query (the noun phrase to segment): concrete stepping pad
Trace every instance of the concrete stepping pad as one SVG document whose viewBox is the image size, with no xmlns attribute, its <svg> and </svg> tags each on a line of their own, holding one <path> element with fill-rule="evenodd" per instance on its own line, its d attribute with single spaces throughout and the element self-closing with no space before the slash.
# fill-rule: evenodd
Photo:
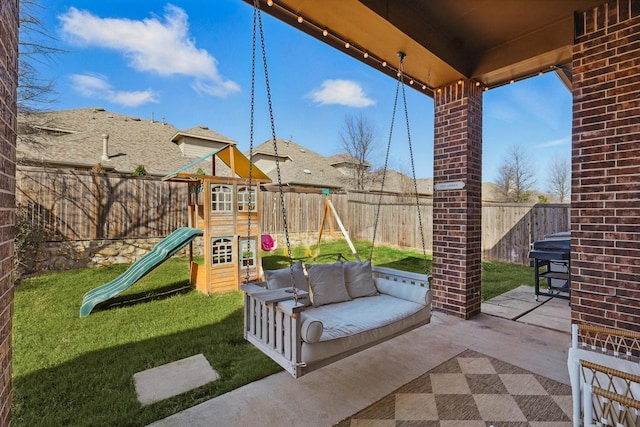
<svg viewBox="0 0 640 427">
<path fill-rule="evenodd" d="M 220 378 L 219 374 L 213 369 L 203 354 L 198 354 L 187 358 L 153 368 L 134 374 L 134 381 L 137 395 L 140 403 L 145 406 L 191 390 L 216 380 Z"/>
</svg>

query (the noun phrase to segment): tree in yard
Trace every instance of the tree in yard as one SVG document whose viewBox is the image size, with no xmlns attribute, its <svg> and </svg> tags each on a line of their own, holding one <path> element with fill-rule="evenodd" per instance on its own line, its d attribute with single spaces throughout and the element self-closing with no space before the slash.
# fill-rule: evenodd
<svg viewBox="0 0 640 427">
<path fill-rule="evenodd" d="M 43 7 L 39 0 L 20 0 L 19 26 L 18 87 L 18 112 L 23 113 L 33 112 L 41 109 L 37 107 L 53 102 L 55 94 L 53 81 L 42 77 L 38 69 L 38 65 L 52 60 L 54 55 L 64 51 L 54 46 L 56 40 L 50 33 L 38 16 Z"/>
<path fill-rule="evenodd" d="M 552 194 L 563 204 L 569 197 L 570 192 L 571 170 L 571 165 L 569 160 L 556 156 L 553 161 L 549 164 L 548 175 L 548 191 Z"/>
<path fill-rule="evenodd" d="M 370 162 L 369 161 L 374 145 L 375 125 L 370 121 L 361 115 L 356 117 L 352 116 L 346 116 L 344 124 L 340 134 L 342 146 L 345 151 L 354 162 L 352 169 L 353 171 L 353 188 L 359 191 L 365 190 L 368 182 Z"/>
<path fill-rule="evenodd" d="M 499 188 L 499 193 L 500 201 L 505 202 L 522 203 L 531 201 L 531 193 L 534 189 L 536 181 L 535 176 L 535 169 L 532 161 L 524 150 L 519 146 L 512 146 L 508 149 L 507 156 L 499 169 L 499 175 L 496 184 Z"/>
<path fill-rule="evenodd" d="M 37 66 L 51 59 L 53 55 L 62 51 L 52 46 L 55 40 L 50 34 L 38 16 L 38 12 L 44 8 L 37 0 L 19 0 L 19 28 L 17 107 L 18 113 L 32 113 L 38 111 L 42 106 L 52 102 L 55 94 L 53 81 L 42 78 Z M 21 275 L 32 271 L 40 244 L 46 240 L 47 230 L 31 217 L 28 206 L 16 206 L 15 214 L 14 269 L 17 279 Z M 18 140 L 23 143 L 35 143 L 34 136 L 42 131 L 31 124 L 29 120 L 19 120 L 18 127 Z"/>
</svg>

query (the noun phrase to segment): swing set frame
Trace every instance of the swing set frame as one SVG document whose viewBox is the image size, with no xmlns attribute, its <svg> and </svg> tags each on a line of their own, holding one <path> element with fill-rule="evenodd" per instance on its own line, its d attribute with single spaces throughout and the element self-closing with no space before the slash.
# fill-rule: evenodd
<svg viewBox="0 0 640 427">
<path fill-rule="evenodd" d="M 339 215 L 328 194 L 326 194 L 323 212 L 318 235 L 315 252 L 312 253 L 311 248 L 307 248 L 306 256 L 317 259 L 320 254 L 320 243 L 325 232 L 326 224 L 330 229 L 325 233 L 331 236 L 342 236 L 347 242 L 352 254 L 357 261 L 361 263 L 361 259 Z M 340 234 L 335 231 L 334 226 L 334 221 L 340 230 Z"/>
</svg>

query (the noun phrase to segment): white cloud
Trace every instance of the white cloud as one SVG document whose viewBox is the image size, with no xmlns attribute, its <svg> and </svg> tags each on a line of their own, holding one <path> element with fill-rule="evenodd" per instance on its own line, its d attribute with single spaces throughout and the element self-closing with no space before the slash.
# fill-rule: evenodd
<svg viewBox="0 0 640 427">
<path fill-rule="evenodd" d="M 193 90 L 200 94 L 206 94 L 219 97 L 224 97 L 228 94 L 239 90 L 239 86 L 234 82 L 228 80 L 217 83 L 211 84 L 201 80 L 195 80 L 191 86 Z"/>
<path fill-rule="evenodd" d="M 144 91 L 120 91 L 114 90 L 107 80 L 105 76 L 99 75 L 75 74 L 70 76 L 73 88 L 84 97 L 103 99 L 113 103 L 129 107 L 135 107 L 149 102 L 157 103 L 158 99 L 154 91 L 148 89 Z"/>
<path fill-rule="evenodd" d="M 532 117 L 536 118 L 545 125 L 553 128 L 557 128 L 560 121 L 560 116 L 558 113 L 558 107 L 555 103 L 555 100 L 547 94 L 529 87 L 521 86 L 516 86 L 512 92 L 513 101 L 522 111 L 526 117 Z"/>
<path fill-rule="evenodd" d="M 565 145 L 570 143 L 570 137 L 564 137 L 566 138 L 562 138 L 549 141 L 536 145 L 536 147 L 540 148 L 544 148 L 558 146 Z"/>
<path fill-rule="evenodd" d="M 123 54 L 128 60 L 131 67 L 142 72 L 155 72 L 162 76 L 168 76 L 178 74 L 194 77 L 196 81 L 193 86 L 210 88 L 200 92 L 222 97 L 241 90 L 238 84 L 222 76 L 218 71 L 216 59 L 207 51 L 196 47 L 195 40 L 190 38 L 188 16 L 183 9 L 167 4 L 163 18 L 153 17 L 139 21 L 121 18 L 103 18 L 96 16 L 85 10 L 79 10 L 73 7 L 58 17 L 62 24 L 63 34 L 72 42 L 82 46 L 96 46 L 114 50 Z"/>
<path fill-rule="evenodd" d="M 506 102 L 502 100 L 492 100 L 485 103 L 485 108 L 489 117 L 505 122 L 515 122 L 520 120 L 520 115 L 517 108 L 510 102 Z"/>
<path fill-rule="evenodd" d="M 376 105 L 376 101 L 368 97 L 362 88 L 358 83 L 352 81 L 341 79 L 335 79 L 333 80 L 326 80 L 322 83 L 321 87 L 313 91 L 309 94 L 313 101 L 318 104 L 325 105 L 335 104 L 360 108 Z"/>
</svg>

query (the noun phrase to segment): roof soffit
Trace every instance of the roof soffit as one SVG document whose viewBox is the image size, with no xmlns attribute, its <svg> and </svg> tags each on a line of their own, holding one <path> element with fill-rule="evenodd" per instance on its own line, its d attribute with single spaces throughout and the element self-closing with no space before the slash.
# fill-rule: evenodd
<svg viewBox="0 0 640 427">
<path fill-rule="evenodd" d="M 403 65 L 406 76 L 415 79 L 419 84 L 426 83 L 429 87 L 424 93 L 432 96 L 432 89 L 451 83 L 461 78 L 475 79 L 490 87 L 496 86 L 563 66 L 567 78 L 572 54 L 574 12 L 588 9 L 602 4 L 605 0 L 512 0 L 325 0 L 321 2 L 310 0 L 274 0 L 274 6 L 268 7 L 265 0 L 261 0 L 263 10 L 299 29 L 381 71 L 395 77 L 398 51 L 406 52 L 408 58 Z M 371 57 L 387 61 L 390 67 L 383 67 Z M 321 35 L 324 28 L 329 29 L 329 36 Z M 350 50 L 344 47 L 346 41 L 350 42 Z M 304 17 L 303 22 L 298 22 L 298 16 Z M 368 53 L 367 58 L 363 58 L 363 52 Z"/>
</svg>

